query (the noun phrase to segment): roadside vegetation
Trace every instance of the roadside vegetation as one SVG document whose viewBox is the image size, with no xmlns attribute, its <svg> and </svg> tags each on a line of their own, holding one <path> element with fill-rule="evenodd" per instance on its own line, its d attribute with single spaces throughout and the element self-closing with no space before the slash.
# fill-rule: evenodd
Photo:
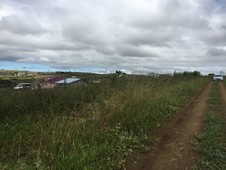
<svg viewBox="0 0 226 170">
<path fill-rule="evenodd" d="M 222 116 L 223 109 L 218 87 L 217 86 L 217 82 L 214 82 L 210 97 L 208 103 L 208 113 L 205 120 L 204 128 L 203 132 L 199 138 L 198 139 L 198 148 L 201 152 L 201 160 L 197 166 L 197 169 L 202 169 L 219 170 L 226 169 L 226 123 L 223 117 Z"/>
<path fill-rule="evenodd" d="M 91 84 L 85 88 L 59 88 L 44 90 L 34 90 L 14 91 L 7 89 L 0 89 L 0 156 L 0 169 L 107 169 L 115 169 L 124 167 L 124 160 L 127 155 L 135 150 L 150 145 L 153 141 L 151 134 L 155 128 L 165 121 L 173 116 L 190 97 L 194 95 L 206 85 L 209 79 L 204 77 L 194 76 L 159 77 L 157 78 L 141 76 L 131 77 L 118 77 L 113 75 L 110 80 L 100 84 Z"/>
</svg>

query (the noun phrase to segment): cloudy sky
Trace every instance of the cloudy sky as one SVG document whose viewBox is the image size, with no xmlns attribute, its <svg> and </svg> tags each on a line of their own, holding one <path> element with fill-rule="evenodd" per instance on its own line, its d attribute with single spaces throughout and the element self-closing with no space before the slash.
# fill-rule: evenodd
<svg viewBox="0 0 226 170">
<path fill-rule="evenodd" d="M 197 70 L 204 73 L 213 72 L 226 71 L 226 0 L 53 0 L 0 0 L 0 68 L 4 69 L 16 67 L 29 70 L 36 69 L 85 71 L 98 72 L 112 72 L 116 70 L 123 70 L 129 73 L 163 72 L 182 71 L 186 70 L 190 71 Z"/>
</svg>

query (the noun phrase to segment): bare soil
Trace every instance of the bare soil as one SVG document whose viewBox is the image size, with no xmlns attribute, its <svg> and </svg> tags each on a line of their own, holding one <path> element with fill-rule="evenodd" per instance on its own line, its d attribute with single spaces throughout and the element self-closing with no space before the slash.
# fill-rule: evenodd
<svg viewBox="0 0 226 170">
<path fill-rule="evenodd" d="M 204 120 L 204 116 L 207 110 L 207 102 L 212 83 L 210 83 L 196 96 L 178 113 L 168 122 L 158 128 L 154 134 L 155 139 L 157 141 L 155 145 L 151 146 L 150 150 L 144 153 L 136 153 L 132 155 L 127 159 L 126 164 L 126 169 L 129 170 L 189 170 L 193 168 L 195 164 L 199 157 L 199 153 L 194 150 L 194 146 L 193 144 L 195 136 L 201 132 L 203 125 Z M 226 103 L 226 97 L 225 100 Z"/>
</svg>

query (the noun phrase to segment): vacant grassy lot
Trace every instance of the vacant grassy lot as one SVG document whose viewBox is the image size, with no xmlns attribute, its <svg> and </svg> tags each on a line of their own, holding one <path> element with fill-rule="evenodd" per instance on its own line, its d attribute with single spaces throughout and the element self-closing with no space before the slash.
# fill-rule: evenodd
<svg viewBox="0 0 226 170">
<path fill-rule="evenodd" d="M 124 164 L 124 157 L 136 149 L 150 145 L 152 141 L 151 134 L 154 128 L 174 115 L 189 98 L 198 92 L 201 88 L 205 86 L 209 79 L 202 77 L 187 77 L 179 76 L 177 77 L 161 77 L 157 78 L 145 77 L 124 78 L 112 77 L 110 81 L 96 85 L 90 85 L 85 88 L 58 88 L 51 90 L 38 90 L 16 91 L 5 89 L 0 89 L 0 116 L 1 120 L 0 125 L 0 169 L 112 169 L 121 168 Z"/>
</svg>

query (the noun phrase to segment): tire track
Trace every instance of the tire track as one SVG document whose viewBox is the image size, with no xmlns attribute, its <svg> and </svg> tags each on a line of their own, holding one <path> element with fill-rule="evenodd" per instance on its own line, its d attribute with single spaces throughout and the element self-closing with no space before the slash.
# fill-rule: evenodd
<svg viewBox="0 0 226 170">
<path fill-rule="evenodd" d="M 140 155 L 134 155 L 127 160 L 126 167 L 127 170 L 175 170 L 192 169 L 200 155 L 193 149 L 193 141 L 195 136 L 201 131 L 204 119 L 204 116 L 207 109 L 207 102 L 212 83 L 209 83 L 199 95 L 190 102 L 188 106 L 184 108 L 181 112 L 176 115 L 175 118 L 158 129 L 154 135 L 159 142 L 150 149 L 147 153 Z"/>
</svg>

